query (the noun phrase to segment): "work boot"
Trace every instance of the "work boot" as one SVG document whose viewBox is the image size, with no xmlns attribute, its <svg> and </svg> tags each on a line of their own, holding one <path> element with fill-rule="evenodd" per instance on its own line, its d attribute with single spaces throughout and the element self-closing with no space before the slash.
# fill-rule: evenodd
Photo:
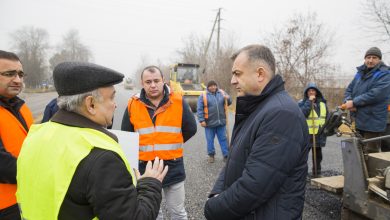
<svg viewBox="0 0 390 220">
<path fill-rule="evenodd" d="M 215 159 L 214 160 L 214 155 L 209 155 L 208 162 L 209 163 L 214 163 Z"/>
</svg>

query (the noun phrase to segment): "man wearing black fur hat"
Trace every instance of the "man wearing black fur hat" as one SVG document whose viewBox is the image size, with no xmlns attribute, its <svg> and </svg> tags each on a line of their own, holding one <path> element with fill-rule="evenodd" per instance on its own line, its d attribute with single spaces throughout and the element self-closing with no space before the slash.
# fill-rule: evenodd
<svg viewBox="0 0 390 220">
<path fill-rule="evenodd" d="M 364 138 L 372 138 L 380 136 L 385 131 L 387 118 L 387 105 L 389 100 L 390 88 L 390 72 L 389 67 L 382 62 L 382 54 L 379 48 L 375 47 L 371 47 L 365 54 L 364 59 L 364 65 L 357 67 L 357 72 L 354 78 L 345 91 L 344 99 L 347 109 L 352 112 L 351 116 L 355 119 L 356 128 Z M 380 141 L 368 143 L 365 150 L 369 153 L 377 152 L 381 151 L 381 145 Z"/>
<path fill-rule="evenodd" d="M 163 161 L 156 158 L 153 165 L 149 162 L 143 175 L 139 178 L 139 173 L 135 174 L 126 160 L 123 152 L 117 142 L 117 137 L 105 128 L 112 123 L 112 119 L 116 106 L 115 99 L 115 89 L 113 85 L 121 82 L 124 76 L 116 71 L 90 63 L 66 62 L 56 66 L 53 75 L 55 86 L 59 95 L 58 102 L 59 110 L 49 122 L 32 126 L 24 144 L 17 163 L 17 179 L 18 183 L 17 198 L 23 219 L 92 219 L 96 217 L 100 219 L 156 219 L 160 205 L 161 197 L 162 181 L 167 172 L 167 166 L 164 170 Z"/>
</svg>

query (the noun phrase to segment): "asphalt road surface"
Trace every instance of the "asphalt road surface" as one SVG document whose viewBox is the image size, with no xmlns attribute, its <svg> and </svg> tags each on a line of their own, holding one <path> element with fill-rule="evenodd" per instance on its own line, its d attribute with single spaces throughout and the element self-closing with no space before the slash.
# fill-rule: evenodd
<svg viewBox="0 0 390 220">
<path fill-rule="evenodd" d="M 216 152 L 216 161 L 212 164 L 207 163 L 207 156 L 204 129 L 198 125 L 198 133 L 184 145 L 185 151 L 184 159 L 187 177 L 185 185 L 186 189 L 186 207 L 189 219 L 205 219 L 203 215 L 203 209 L 207 196 L 213 185 L 217 177 L 220 170 L 224 164 L 219 145 L 215 140 Z M 314 188 L 307 181 L 303 219 L 318 219 L 322 220 L 333 219 L 340 219 L 341 200 L 339 196 Z M 341 174 L 343 169 L 340 145 L 341 138 L 333 137 L 329 137 L 325 148 L 323 148 L 323 155 L 322 170 L 324 176 L 328 176 Z M 56 97 L 56 92 L 49 93 L 23 94 L 21 96 L 33 111 L 34 116 L 39 117 L 43 112 L 45 106 L 52 98 Z M 116 92 L 117 109 L 114 118 L 113 128 L 119 130 L 124 110 L 126 108 L 128 99 L 134 94 L 138 92 L 137 90 L 125 90 L 122 84 L 116 86 L 117 94 Z M 234 116 L 232 112 L 229 116 L 229 131 L 231 132 L 234 121 Z M 309 170 L 311 170 L 311 155 L 309 155 Z"/>
</svg>

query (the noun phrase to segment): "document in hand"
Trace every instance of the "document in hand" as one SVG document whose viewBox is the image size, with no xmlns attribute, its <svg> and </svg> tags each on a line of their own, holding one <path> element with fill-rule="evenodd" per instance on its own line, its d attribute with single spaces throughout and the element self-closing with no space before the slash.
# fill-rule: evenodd
<svg viewBox="0 0 390 220">
<path fill-rule="evenodd" d="M 110 129 L 109 131 L 116 135 L 119 141 L 120 146 L 121 146 L 126 157 L 129 163 L 132 168 L 138 169 L 139 149 L 139 134 L 135 132 L 130 132 L 118 130 Z"/>
</svg>

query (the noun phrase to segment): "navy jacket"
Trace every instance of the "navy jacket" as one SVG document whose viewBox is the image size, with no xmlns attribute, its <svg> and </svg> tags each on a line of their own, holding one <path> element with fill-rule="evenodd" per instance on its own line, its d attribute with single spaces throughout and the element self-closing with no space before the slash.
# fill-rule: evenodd
<svg viewBox="0 0 390 220">
<path fill-rule="evenodd" d="M 390 69 L 382 62 L 369 71 L 365 65 L 356 68 L 358 71 L 354 78 L 345 91 L 344 101 L 353 100 L 353 105 L 357 108 L 357 112 L 352 112 L 352 116 L 354 116 L 356 121 L 356 128 L 363 131 L 376 132 L 381 132 L 385 131 L 387 119 L 387 105 L 389 100 L 390 88 Z"/>
<path fill-rule="evenodd" d="M 208 119 L 204 119 L 204 106 L 203 95 L 205 94 L 201 94 L 198 99 L 197 108 L 197 114 L 199 122 L 207 121 L 206 122 L 206 126 L 209 127 L 215 127 L 222 126 L 226 125 L 226 117 L 225 113 L 224 106 L 225 99 L 221 91 L 222 90 L 217 89 L 216 93 L 212 93 L 207 90 L 207 99 L 208 115 Z M 232 104 L 230 96 L 228 99 L 228 105 Z"/>
<path fill-rule="evenodd" d="M 232 146 L 228 159 L 216 182 L 206 203 L 204 212 L 207 219 L 218 219 L 222 220 L 237 219 L 300 219 L 303 211 L 307 169 L 307 161 L 309 149 L 308 142 L 308 127 L 304 116 L 296 103 L 287 93 L 284 89 L 284 82 L 280 76 L 276 75 L 268 84 L 259 96 L 247 96 L 237 98 L 236 115 L 231 144 Z M 220 195 L 211 197 L 216 194 Z"/>
<path fill-rule="evenodd" d="M 183 157 L 172 160 L 165 160 L 163 165 L 168 165 L 168 172 L 163 181 L 163 188 L 185 180 L 185 173 Z M 196 133 L 197 129 L 196 121 L 192 112 L 187 102 L 183 98 L 183 104 L 182 127 L 182 133 L 184 141 L 185 142 L 191 138 Z M 130 117 L 128 111 L 127 106 L 123 116 L 121 130 L 127 131 L 134 132 L 134 127 L 130 121 Z M 169 101 L 169 87 L 165 85 L 164 88 L 164 97 L 157 108 L 163 105 Z M 144 89 L 142 89 L 140 95 L 140 100 L 148 105 L 153 106 L 149 100 L 146 97 Z M 157 109 L 147 108 L 150 117 L 155 124 L 156 117 L 153 117 L 154 113 Z M 146 167 L 146 163 L 140 160 L 139 165 L 139 170 L 142 175 Z"/>
<path fill-rule="evenodd" d="M 326 118 L 328 118 L 328 109 L 326 104 L 326 100 L 323 96 L 321 92 L 315 83 L 309 83 L 305 90 L 304 91 L 303 99 L 299 101 L 298 105 L 307 119 L 311 111 L 311 101 L 310 101 L 308 96 L 307 95 L 307 91 L 310 89 L 314 89 L 318 92 L 317 93 L 314 105 L 314 109 L 319 117 L 320 115 L 320 104 L 321 102 L 325 103 L 326 109 Z M 327 136 L 324 134 L 320 135 L 316 134 L 318 135 L 315 135 L 316 141 L 316 146 L 319 147 L 324 147 L 326 144 L 326 140 Z M 312 147 L 313 139 L 313 135 L 310 135 L 310 147 Z"/>
<path fill-rule="evenodd" d="M 41 124 L 42 123 L 49 121 L 52 117 L 59 109 L 58 105 L 57 104 L 57 98 L 53 98 L 46 106 L 44 112 L 44 113 Z"/>
</svg>

